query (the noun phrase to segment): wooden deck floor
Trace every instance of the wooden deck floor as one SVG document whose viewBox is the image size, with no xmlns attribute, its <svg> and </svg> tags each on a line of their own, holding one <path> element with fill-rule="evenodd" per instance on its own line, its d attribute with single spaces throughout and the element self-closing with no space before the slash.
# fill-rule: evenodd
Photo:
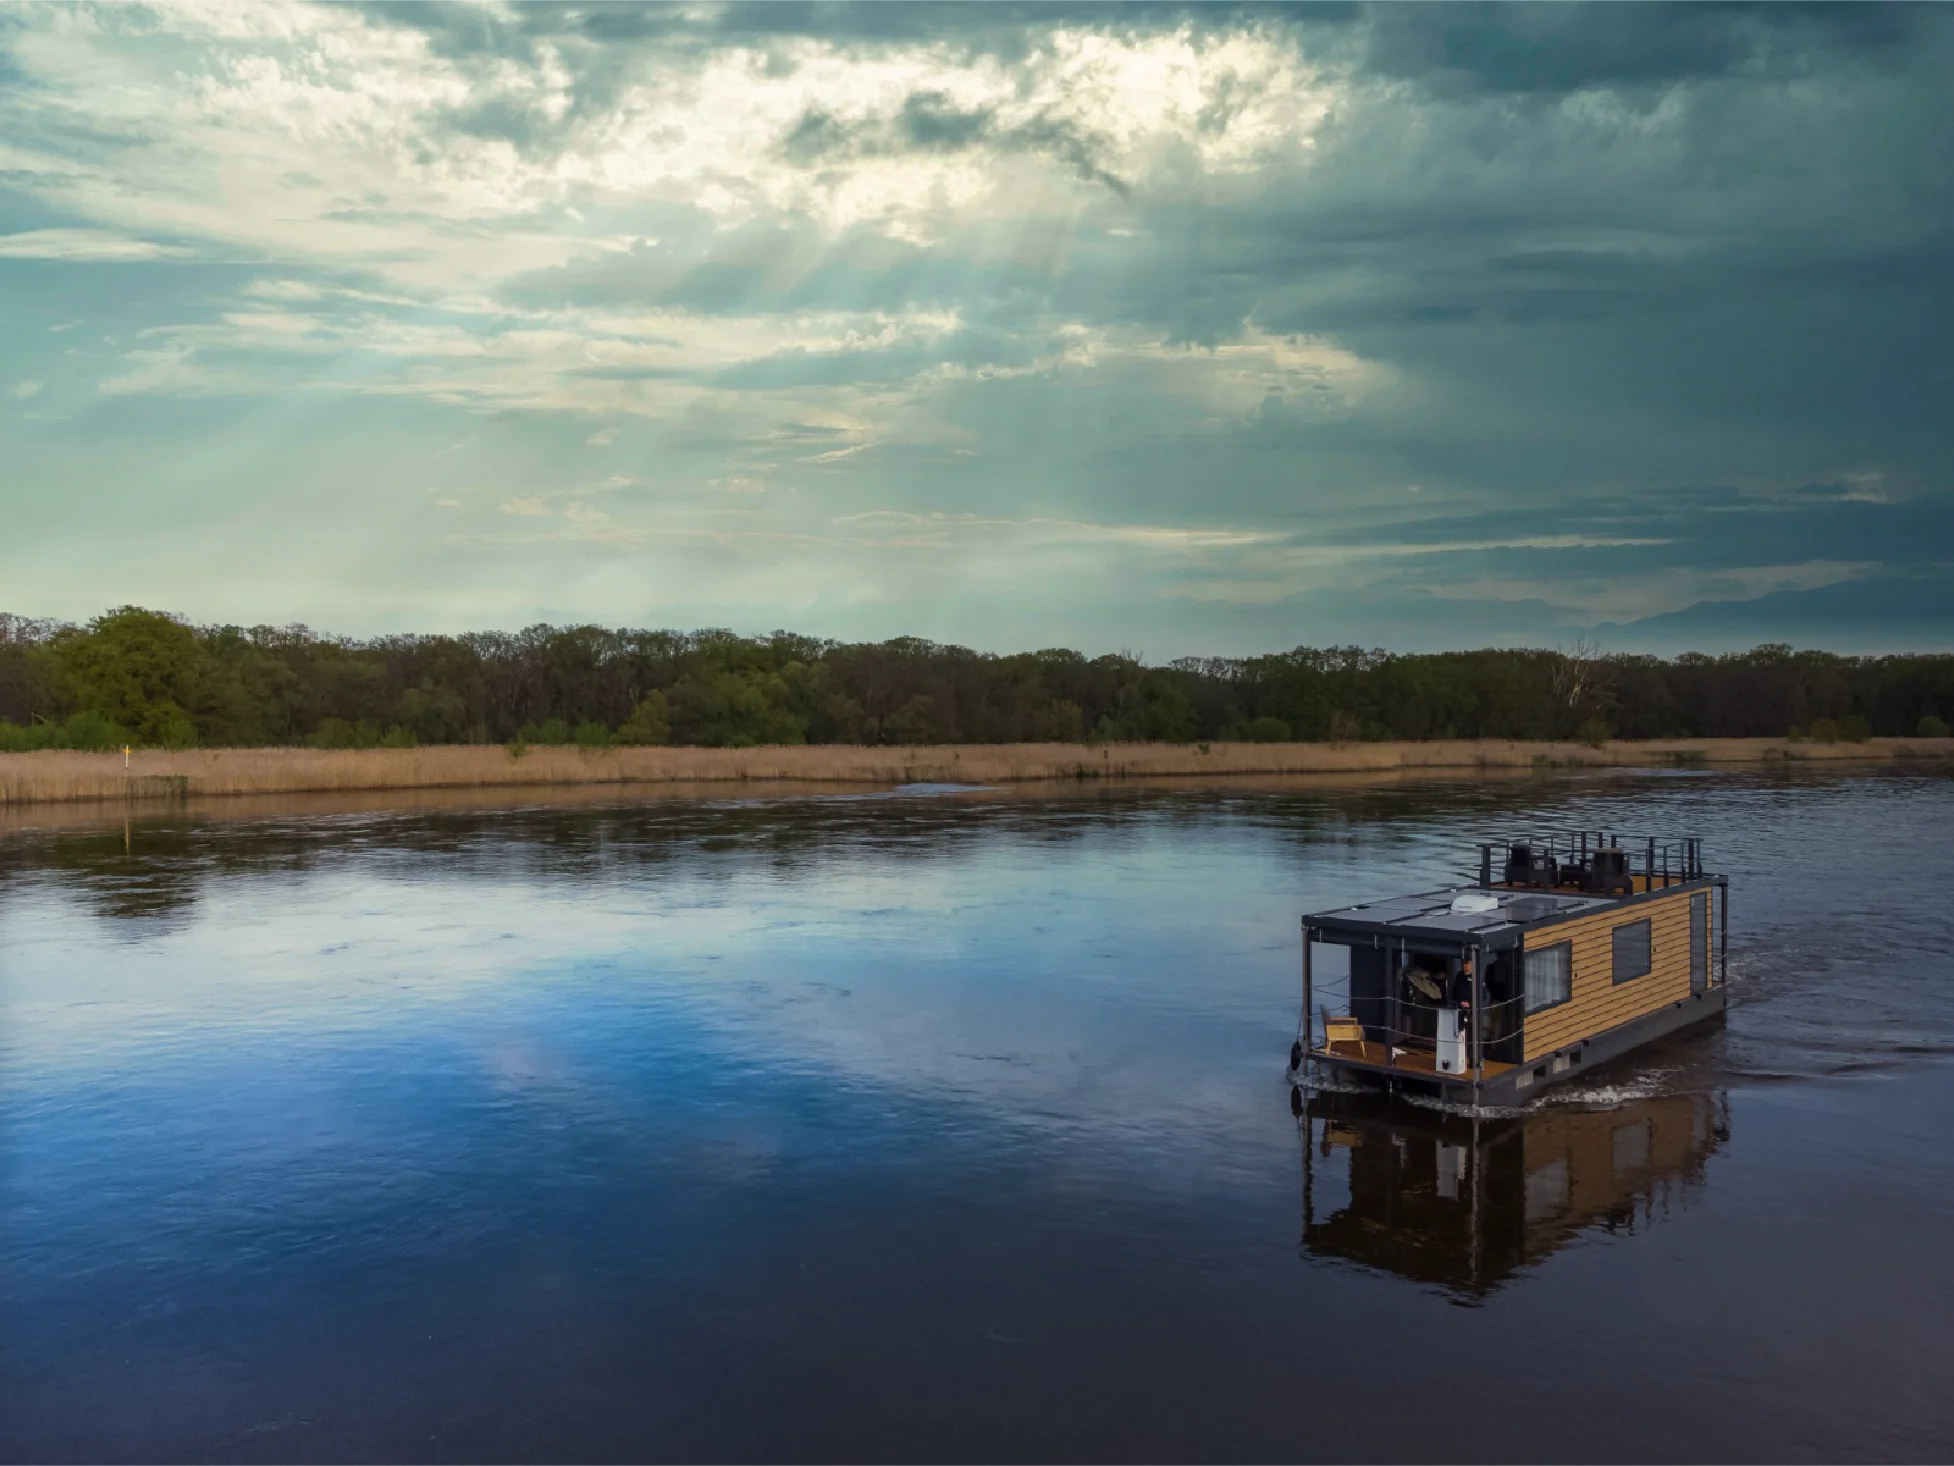
<svg viewBox="0 0 1954 1466">
<path fill-rule="evenodd" d="M 1330 1048 L 1320 1046 L 1314 1051 L 1317 1057 L 1372 1066 L 1381 1070 L 1387 1067 L 1386 1045 L 1378 1042 L 1366 1040 L 1362 1042 L 1343 1041 Z M 1440 1074 L 1436 1067 L 1436 1056 L 1432 1050 L 1399 1048 L 1389 1066 L 1397 1072 L 1468 1082 L 1475 1076 L 1469 1071 L 1454 1075 Z M 1520 1066 L 1486 1060 L 1478 1077 L 1482 1080 L 1496 1078 Z"/>
</svg>

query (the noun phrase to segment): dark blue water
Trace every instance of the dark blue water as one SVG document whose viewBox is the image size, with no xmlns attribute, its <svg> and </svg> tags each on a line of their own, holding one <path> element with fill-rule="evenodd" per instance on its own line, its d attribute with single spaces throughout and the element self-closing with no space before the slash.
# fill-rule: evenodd
<svg viewBox="0 0 1954 1466">
<path fill-rule="evenodd" d="M 44 828 L 17 822 L 0 837 L 0 1446 L 7 1459 L 1944 1459 L 1954 1451 L 1954 1362 L 1944 1337 L 1954 1286 L 1954 858 L 1954 779 L 1890 774 L 1643 776 L 1420 785 L 953 794 L 234 818 L 219 812 Z M 1297 1119 L 1284 1069 L 1296 1022 L 1299 912 L 1441 882 L 1469 865 L 1471 839 L 1515 822 L 1698 834 L 1734 881 L 1731 1017 L 1504 1119 L 1504 1139 L 1439 1134 L 1455 1117 Z M 1429 1181 L 1436 1145 L 1458 1143 L 1490 1187 L 1471 1216 Z M 1566 1159 L 1497 1181 L 1517 1147 Z M 1316 1222 L 1305 1239 L 1305 1130 Z"/>
</svg>

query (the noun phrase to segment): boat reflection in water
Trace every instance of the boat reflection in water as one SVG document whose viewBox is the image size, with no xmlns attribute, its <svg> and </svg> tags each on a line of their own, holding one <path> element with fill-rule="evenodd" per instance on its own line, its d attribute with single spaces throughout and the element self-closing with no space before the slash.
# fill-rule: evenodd
<svg viewBox="0 0 1954 1466">
<path fill-rule="evenodd" d="M 1465 1299 L 1482 1297 L 1589 1230 L 1622 1231 L 1658 1220 L 1703 1184 L 1708 1159 L 1728 1137 L 1728 1102 L 1722 1094 L 1686 1093 L 1640 1099 L 1604 1108 L 1553 1103 L 1525 1113 L 1485 1116 L 1424 1108 L 1383 1093 L 1292 1092 L 1303 1138 L 1303 1255 L 1352 1262 L 1440 1287 Z"/>
</svg>

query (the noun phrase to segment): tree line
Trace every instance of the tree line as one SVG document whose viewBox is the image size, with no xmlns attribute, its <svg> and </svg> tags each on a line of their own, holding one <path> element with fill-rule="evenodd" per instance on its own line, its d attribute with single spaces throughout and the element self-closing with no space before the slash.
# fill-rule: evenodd
<svg viewBox="0 0 1954 1466">
<path fill-rule="evenodd" d="M 348 639 L 292 627 L 199 626 L 165 613 L 124 606 L 80 626 L 0 614 L 0 749 L 304 745 L 327 748 L 468 743 L 749 746 L 779 743 L 909 744 L 1031 742 L 1663 738 L 1667 737 L 1945 735 L 1954 706 L 1954 655 L 1844 656 L 1771 644 L 1733 655 L 1601 655 L 1584 646 L 1400 655 L 1352 647 L 1308 648 L 1249 658 L 1189 658 L 1153 667 L 1128 654 L 1089 657 L 1062 648 L 1000 656 L 914 638 L 853 644 L 798 635 L 535 626 L 522 631 Z"/>
</svg>

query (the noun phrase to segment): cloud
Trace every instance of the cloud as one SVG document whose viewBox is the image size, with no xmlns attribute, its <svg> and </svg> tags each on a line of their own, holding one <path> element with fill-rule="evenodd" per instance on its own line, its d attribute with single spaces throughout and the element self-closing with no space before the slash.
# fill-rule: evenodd
<svg viewBox="0 0 1954 1466">
<path fill-rule="evenodd" d="M 906 546 L 967 544 L 1004 537 L 1043 544 L 1120 544 L 1167 552 L 1238 548 L 1275 542 L 1281 537 L 1272 533 L 1226 528 L 1191 528 L 1138 524 L 1104 524 L 1038 517 L 1023 519 L 995 518 L 971 514 L 919 513 L 895 510 L 874 510 L 834 518 L 831 523 L 856 532 L 895 531 L 893 542 Z"/>
<path fill-rule="evenodd" d="M 926 44 L 864 49 L 813 36 L 780 39 L 767 53 L 747 46 L 621 49 L 566 35 L 526 48 L 522 60 L 456 52 L 421 30 L 379 23 L 349 6 L 298 10 L 262 26 L 194 7 L 102 12 L 83 35 L 30 20 L 13 54 L 33 109 L 15 111 L 10 163 L 48 203 L 99 220 L 95 249 L 149 250 L 105 231 L 152 227 L 269 257 L 361 267 L 420 289 L 491 280 L 625 242 L 593 229 L 553 227 L 666 206 L 724 223 L 764 215 L 800 215 L 834 231 L 862 223 L 906 239 L 940 236 L 948 213 L 994 205 L 1032 162 L 1059 188 L 1170 176 L 1177 167 L 1243 171 L 1265 158 L 1307 148 L 1332 107 L 1333 89 L 1280 33 L 1255 29 L 1142 33 L 1061 25 L 1033 31 L 1029 48 L 1011 60 Z M 796 143 L 826 127 L 847 140 L 817 159 Z M 121 128 L 108 150 L 77 150 L 71 139 Z M 43 231 L 80 248 L 78 231 Z"/>
<path fill-rule="evenodd" d="M 195 513 L 252 564 L 285 564 L 275 542 L 248 539 L 270 463 L 296 505 L 312 465 L 371 511 L 315 526 L 331 552 L 271 584 L 363 566 L 362 527 L 444 461 L 470 465 L 459 503 L 505 506 L 500 536 L 401 542 L 398 581 L 426 587 L 426 606 L 509 606 L 513 618 L 558 605 L 557 586 L 772 624 L 798 607 L 837 626 L 1001 636 L 1009 618 L 1045 606 L 1054 640 L 1070 625 L 1157 646 L 1345 625 L 1522 628 L 1527 615 L 1623 621 L 1744 595 L 1761 602 L 1931 565 L 1954 528 L 1944 403 L 1954 394 L 1954 16 L 1929 7 L 179 7 L 23 11 L 0 32 L 0 290 L 19 321 L 9 377 L 90 381 L 72 428 L 44 430 L 16 412 L 3 445 L 22 490 L 48 506 L 44 530 L 0 550 L 12 586 L 97 532 L 65 506 L 69 484 L 132 478 L 139 464 L 156 515 Z M 363 569 L 316 594 L 359 612 Z M 606 475 L 563 470 L 586 447 L 608 450 Z"/>
<path fill-rule="evenodd" d="M 0 259 L 38 259 L 78 262 L 118 262 L 153 261 L 188 258 L 191 251 L 132 237 L 114 230 L 91 228 L 47 228 L 0 234 Z"/>
<path fill-rule="evenodd" d="M 30 379 L 22 379 L 7 389 L 7 396 L 14 400 L 27 401 L 39 395 L 44 389 L 44 383 Z"/>
<path fill-rule="evenodd" d="M 1734 75 L 1795 75 L 1827 51 L 1875 52 L 1907 43 L 1915 26 L 1902 7 L 1748 7 L 1694 6 L 1667 13 L 1639 13 L 1632 8 L 1564 5 L 1410 7 L 1386 5 L 1367 11 L 1366 66 L 1382 75 L 1423 82 L 1449 92 L 1473 90 L 1522 95 L 1565 94 L 1604 88 L 1653 89 Z"/>
</svg>

